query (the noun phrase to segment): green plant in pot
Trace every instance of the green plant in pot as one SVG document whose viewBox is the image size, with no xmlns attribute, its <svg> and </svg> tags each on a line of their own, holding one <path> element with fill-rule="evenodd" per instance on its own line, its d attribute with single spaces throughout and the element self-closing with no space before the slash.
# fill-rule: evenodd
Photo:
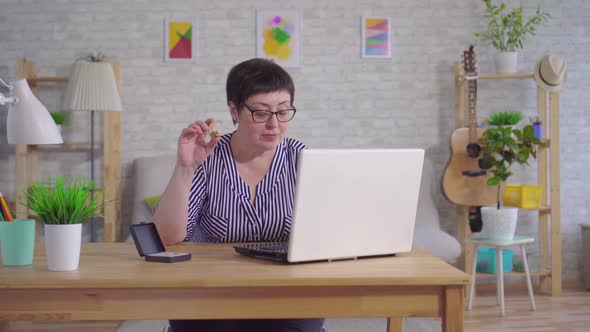
<svg viewBox="0 0 590 332">
<path fill-rule="evenodd" d="M 40 221 L 44 223 L 46 253 L 48 261 L 48 270 L 59 271 L 71 271 L 78 269 L 80 252 L 82 229 L 82 224 L 91 217 L 96 215 L 108 202 L 102 202 L 101 196 L 98 192 L 91 197 L 91 192 L 95 190 L 94 181 L 85 181 L 79 177 L 74 180 L 63 176 L 57 176 L 53 184 L 50 177 L 47 181 L 36 182 L 29 186 L 23 193 L 24 201 L 20 203 L 32 211 Z"/>
<path fill-rule="evenodd" d="M 538 6 L 533 16 L 525 18 L 524 13 L 523 6 L 516 7 L 508 11 L 505 2 L 498 5 L 494 5 L 491 0 L 483 0 L 486 7 L 486 13 L 484 16 L 488 21 L 487 30 L 483 32 L 478 32 L 474 34 L 483 41 L 489 43 L 499 52 L 496 56 L 496 69 L 497 73 L 515 73 L 517 70 L 517 50 L 524 48 L 524 40 L 527 35 L 535 35 L 537 27 L 544 23 L 548 22 L 551 17 L 549 13 L 542 11 Z"/>
<path fill-rule="evenodd" d="M 57 126 L 60 132 L 61 132 L 62 128 L 62 126 L 68 123 L 69 121 L 69 113 L 64 111 L 51 111 L 50 114 Z"/>
<path fill-rule="evenodd" d="M 501 203 L 501 193 L 502 185 L 512 176 L 511 166 L 515 163 L 526 166 L 531 157 L 536 158 L 538 146 L 541 142 L 535 137 L 532 123 L 526 125 L 521 129 L 514 127 L 524 118 L 520 112 L 499 112 L 490 116 L 487 123 L 489 127 L 484 132 L 481 140 L 483 156 L 483 165 L 494 175 L 487 180 L 487 185 L 497 186 L 497 202 L 496 206 L 481 207 L 483 223 L 484 223 L 481 236 L 503 239 L 513 239 L 518 209 L 514 207 L 504 207 Z"/>
</svg>

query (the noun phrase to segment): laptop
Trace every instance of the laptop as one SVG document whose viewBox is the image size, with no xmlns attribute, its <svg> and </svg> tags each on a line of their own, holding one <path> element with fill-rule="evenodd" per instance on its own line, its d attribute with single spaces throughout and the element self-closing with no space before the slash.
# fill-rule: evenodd
<svg viewBox="0 0 590 332">
<path fill-rule="evenodd" d="M 424 158 L 424 149 L 305 149 L 299 152 L 292 224 L 288 242 L 274 243 L 239 244 L 234 246 L 235 251 L 244 255 L 292 263 L 316 261 L 351 259 L 366 257 L 389 255 L 411 251 Z"/>
</svg>

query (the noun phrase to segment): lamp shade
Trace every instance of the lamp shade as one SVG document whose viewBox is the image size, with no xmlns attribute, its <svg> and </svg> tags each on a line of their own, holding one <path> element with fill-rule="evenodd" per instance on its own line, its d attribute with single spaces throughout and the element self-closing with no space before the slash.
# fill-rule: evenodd
<svg viewBox="0 0 590 332">
<path fill-rule="evenodd" d="M 117 84 L 111 63 L 105 62 L 96 62 L 85 60 L 78 60 L 73 66 L 68 82 L 64 98 L 64 109 L 72 111 L 122 111 L 121 99 L 117 89 Z"/>
<path fill-rule="evenodd" d="M 34 95 L 25 79 L 21 79 L 11 83 L 14 89 L 13 96 L 19 99 L 17 102 L 10 104 L 7 119 L 7 142 L 10 144 L 62 144 L 63 140 L 55 123 L 49 112 L 38 99 Z"/>
</svg>

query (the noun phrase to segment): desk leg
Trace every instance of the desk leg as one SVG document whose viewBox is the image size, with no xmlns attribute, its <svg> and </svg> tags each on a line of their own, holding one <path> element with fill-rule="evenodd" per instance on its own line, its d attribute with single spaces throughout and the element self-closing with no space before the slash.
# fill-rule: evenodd
<svg viewBox="0 0 590 332">
<path fill-rule="evenodd" d="M 388 319 L 387 332 L 403 332 L 403 317 L 389 317 Z"/>
<path fill-rule="evenodd" d="M 464 312 L 465 308 L 464 305 L 465 286 L 448 286 L 445 288 L 443 313 L 442 322 L 442 332 L 464 332 Z"/>
</svg>

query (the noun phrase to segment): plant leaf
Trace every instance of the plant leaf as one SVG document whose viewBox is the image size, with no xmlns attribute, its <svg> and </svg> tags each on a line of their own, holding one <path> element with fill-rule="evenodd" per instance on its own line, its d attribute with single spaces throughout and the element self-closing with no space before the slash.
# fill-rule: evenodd
<svg viewBox="0 0 590 332">
<path fill-rule="evenodd" d="M 500 183 L 500 179 L 496 177 L 490 177 L 487 181 L 487 185 L 493 186 L 494 185 L 499 185 Z"/>
</svg>

